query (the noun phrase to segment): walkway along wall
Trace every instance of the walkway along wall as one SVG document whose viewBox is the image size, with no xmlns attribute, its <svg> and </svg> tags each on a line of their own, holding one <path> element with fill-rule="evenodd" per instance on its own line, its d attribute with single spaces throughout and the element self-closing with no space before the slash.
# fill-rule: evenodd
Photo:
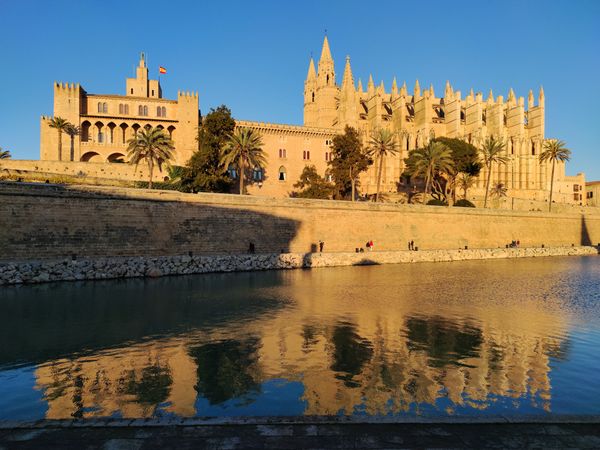
<svg viewBox="0 0 600 450">
<path fill-rule="evenodd" d="M 73 187 L 40 184 L 0 183 L 0 260 L 48 259 L 69 257 L 132 256 L 245 253 L 253 241 L 256 253 L 303 252 L 315 251 L 320 240 L 325 241 L 325 252 L 347 252 L 365 246 L 366 240 L 373 240 L 375 250 L 395 251 L 407 249 L 407 242 L 413 240 L 420 249 L 492 248 L 503 247 L 512 240 L 519 240 L 523 247 L 586 245 L 600 243 L 600 215 L 591 208 L 589 213 L 565 214 L 438 207 L 417 205 L 397 205 L 292 199 L 279 199 L 219 194 L 184 194 L 167 191 L 151 191 L 125 188 Z"/>
</svg>

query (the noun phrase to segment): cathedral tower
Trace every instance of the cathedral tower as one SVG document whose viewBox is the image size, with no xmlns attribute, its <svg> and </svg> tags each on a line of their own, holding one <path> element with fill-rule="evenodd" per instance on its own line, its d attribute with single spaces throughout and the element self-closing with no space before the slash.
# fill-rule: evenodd
<svg viewBox="0 0 600 450">
<path fill-rule="evenodd" d="M 337 105 L 338 87 L 336 86 L 335 77 L 334 62 L 330 50 L 327 36 L 325 36 L 320 59 L 318 65 L 316 98 L 318 119 L 316 124 L 320 127 L 335 127 L 337 120 Z"/>
<path fill-rule="evenodd" d="M 304 126 L 317 126 L 317 105 L 315 101 L 317 86 L 317 76 L 314 64 L 313 58 L 311 57 L 309 65 L 307 77 L 304 86 Z"/>
</svg>

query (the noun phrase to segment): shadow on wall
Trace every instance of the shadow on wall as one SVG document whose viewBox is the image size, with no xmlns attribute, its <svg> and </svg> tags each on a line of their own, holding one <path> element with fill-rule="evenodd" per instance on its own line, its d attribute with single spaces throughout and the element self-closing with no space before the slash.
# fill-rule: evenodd
<svg viewBox="0 0 600 450">
<path fill-rule="evenodd" d="M 585 246 L 591 246 L 592 242 L 590 237 L 588 228 L 586 223 L 586 219 L 584 215 L 582 213 L 581 220 L 581 234 L 580 245 Z M 600 253 L 600 247 L 598 250 L 599 250 Z"/>
<path fill-rule="evenodd" d="M 0 260 L 46 259 L 80 257 L 222 254 L 229 253 L 242 254 L 251 251 L 258 253 L 287 253 L 300 225 L 299 221 L 245 209 L 171 200 L 139 199 L 113 193 L 100 193 L 54 185 L 32 187 L 26 186 L 17 187 L 18 191 L 10 187 L 1 191 L 0 213 L 3 225 L 11 233 L 0 233 Z"/>
</svg>

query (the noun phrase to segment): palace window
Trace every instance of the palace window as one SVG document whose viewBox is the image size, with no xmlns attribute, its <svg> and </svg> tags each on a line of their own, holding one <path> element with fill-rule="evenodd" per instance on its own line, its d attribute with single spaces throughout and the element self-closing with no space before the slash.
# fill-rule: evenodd
<svg viewBox="0 0 600 450">
<path fill-rule="evenodd" d="M 107 113 L 108 112 L 107 103 L 103 103 L 103 113 Z"/>
<path fill-rule="evenodd" d="M 306 160 L 310 160 L 310 152 L 309 150 L 305 150 L 304 152 L 303 150 L 303 159 Z"/>
<path fill-rule="evenodd" d="M 132 94 L 133 94 L 134 91 L 132 87 L 130 90 L 131 95 Z"/>
<path fill-rule="evenodd" d="M 573 191 L 575 192 L 579 192 L 579 186 L 578 184 L 574 184 L 573 187 Z"/>
<path fill-rule="evenodd" d="M 237 179 L 237 170 L 235 166 L 231 165 L 228 168 L 228 173 L 229 177 L 233 179 Z"/>
<path fill-rule="evenodd" d="M 141 116 L 147 116 L 148 114 L 148 108 L 149 107 L 140 105 L 138 109 L 138 114 Z"/>
<path fill-rule="evenodd" d="M 256 181 L 262 181 L 263 179 L 263 171 L 261 167 L 257 166 L 256 166 L 253 171 L 253 180 Z"/>
<path fill-rule="evenodd" d="M 279 149 L 279 158 L 284 158 L 288 157 L 286 155 L 286 149 Z"/>
<path fill-rule="evenodd" d="M 158 106 L 157 109 L 157 117 L 162 117 L 162 110 L 160 106 Z"/>
<path fill-rule="evenodd" d="M 286 181 L 287 177 L 286 171 L 285 167 L 281 166 L 279 169 L 279 175 L 278 177 L 279 181 Z"/>
<path fill-rule="evenodd" d="M 102 104 L 100 101 L 97 105 L 98 107 L 98 113 L 102 113 Z"/>
</svg>

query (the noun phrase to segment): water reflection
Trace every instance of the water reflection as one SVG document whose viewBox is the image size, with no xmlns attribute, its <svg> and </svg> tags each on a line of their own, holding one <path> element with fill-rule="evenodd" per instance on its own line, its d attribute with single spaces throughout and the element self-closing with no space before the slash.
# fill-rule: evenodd
<svg viewBox="0 0 600 450">
<path fill-rule="evenodd" d="M 41 392 L 47 418 L 114 416 L 145 417 L 169 414 L 184 416 L 220 414 L 439 414 L 581 412 L 599 412 L 600 389 L 588 381 L 582 394 L 571 393 L 567 390 L 599 371 L 600 307 L 596 299 L 600 274 L 600 259 L 556 259 L 344 268 L 308 271 L 254 273 L 38 286 L 4 290 L 0 311 L 0 419 L 18 418 L 26 404 L 32 415 L 39 415 L 39 397 L 18 405 L 14 400 L 2 400 L 2 388 L 27 390 Z M 33 368 L 34 381 L 27 386 L 28 368 Z M 581 327 L 588 331 L 584 338 L 577 332 Z"/>
</svg>

